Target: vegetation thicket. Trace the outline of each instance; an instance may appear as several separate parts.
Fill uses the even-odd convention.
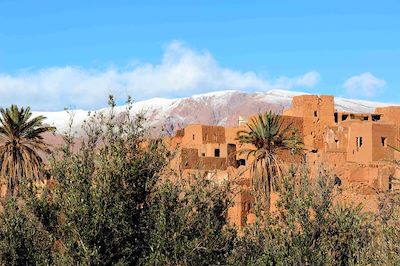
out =
[[[334,179],[328,171],[321,171],[317,178],[311,180],[305,166],[294,166],[280,174],[280,197],[277,203],[277,211],[270,214],[267,222],[251,224],[240,230],[231,226],[227,219],[227,212],[232,203],[232,185],[228,182],[217,183],[197,176],[172,182],[166,167],[174,154],[167,150],[161,139],[148,140],[144,114],[132,115],[129,102],[125,112],[117,115],[114,111],[114,100],[110,98],[110,112],[92,114],[83,128],[84,138],[76,138],[69,132],[64,135],[64,145],[52,152],[49,161],[50,166],[48,172],[39,167],[51,186],[20,190],[18,194],[10,193],[1,201],[0,222],[0,264],[9,265],[250,265],[397,265],[400,261],[400,221],[398,216],[399,198],[397,194],[388,194],[382,201],[380,211],[375,214],[361,212],[361,207],[334,203],[340,189],[334,185]],[[283,143],[286,139],[263,129],[259,129],[262,134],[269,134],[266,143]],[[272,181],[278,172],[264,162],[262,165]],[[259,200],[268,200],[265,193],[256,194]],[[268,121],[268,115],[263,115],[264,126],[271,126]],[[255,152],[265,155],[269,150]],[[265,149],[264,144],[256,147]]]

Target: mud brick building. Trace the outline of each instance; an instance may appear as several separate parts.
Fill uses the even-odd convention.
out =
[[[305,145],[305,159],[313,177],[321,166],[331,170],[341,181],[344,191],[342,196],[344,200],[363,203],[366,210],[373,210],[377,208],[377,194],[396,189],[395,184],[391,182],[394,178],[400,177],[400,170],[395,161],[400,159],[400,154],[391,147],[400,147],[400,106],[381,107],[376,109],[375,113],[369,114],[339,112],[335,110],[333,96],[302,95],[293,97],[291,108],[283,111],[282,115],[284,123],[292,123],[302,137]],[[169,140],[171,147],[178,148],[178,155],[171,165],[173,169],[179,169],[183,177],[192,174],[200,174],[207,178],[213,179],[217,181],[227,179],[235,180],[237,187],[235,191],[235,203],[228,213],[233,225],[242,226],[252,221],[251,207],[254,200],[250,192],[250,172],[249,167],[252,159],[239,154],[238,150],[249,147],[241,146],[236,139],[237,132],[247,128],[240,116],[237,127],[228,127],[204,125],[190,125],[176,132],[176,135]],[[282,155],[286,164],[298,163],[300,158],[287,153]],[[273,200],[279,195],[273,195]]]

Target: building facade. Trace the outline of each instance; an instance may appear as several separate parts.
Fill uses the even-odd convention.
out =
[[[293,97],[291,108],[283,111],[283,123],[290,123],[302,137],[305,149],[304,157],[313,177],[321,166],[330,169],[342,183],[345,190],[343,196],[345,200],[363,203],[366,210],[373,210],[377,208],[377,194],[396,189],[394,184],[390,181],[400,176],[400,170],[395,161],[400,159],[400,154],[391,147],[400,147],[400,106],[383,107],[377,108],[373,114],[348,113],[335,111],[334,96],[301,95]],[[178,149],[178,155],[172,163],[172,168],[184,176],[195,174],[200,174],[207,178],[218,180],[232,179],[237,184],[234,194],[235,204],[229,211],[229,217],[232,223],[238,226],[242,226],[252,221],[253,217],[251,207],[254,200],[251,193],[250,182],[251,175],[249,166],[253,160],[237,152],[242,149],[251,148],[243,146],[236,140],[237,132],[247,128],[241,116],[238,121],[238,126],[229,128],[220,126],[198,125],[190,125],[176,132],[175,136],[169,139],[171,147]],[[281,154],[286,164],[299,163],[301,158],[288,154]],[[273,195],[273,201],[279,195]]]

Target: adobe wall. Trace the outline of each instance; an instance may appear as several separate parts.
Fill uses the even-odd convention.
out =
[[[347,161],[355,162],[360,163],[364,163],[372,161],[372,148],[373,150],[372,141],[372,123],[354,123],[349,126],[347,157]]]
[[[226,157],[224,158],[212,157],[201,157],[198,155],[198,151],[197,149],[189,148],[182,148],[181,151],[181,168],[184,169],[191,169],[211,171],[212,170],[226,170],[227,168],[227,162]]]
[[[381,121],[385,122],[389,122],[393,123],[398,126],[400,126],[400,106],[389,106],[387,107],[380,107],[376,108],[375,112],[382,115],[381,117]]]
[[[394,160],[394,149],[390,147],[396,146],[397,128],[392,124],[372,124],[372,148],[373,146],[372,155],[372,161],[383,160]]]
[[[201,129],[202,131],[202,136],[203,144],[212,143],[223,144],[226,142],[225,135],[225,128],[221,126],[214,126],[202,125]]]
[[[332,126],[327,128],[324,140],[325,144],[325,152],[347,152],[348,140],[348,127],[345,127],[341,125],[336,125],[338,126]]]
[[[302,95],[300,96],[294,96],[292,100],[292,104],[290,108],[283,111],[283,115],[288,116],[293,116],[307,118],[312,118],[319,119],[325,124],[330,125],[334,123],[334,96],[323,95],[319,96],[315,95]]]
[[[320,96],[314,95],[303,95],[293,97],[291,108],[284,110],[283,115],[286,116],[290,116],[301,117],[303,120],[303,132],[305,148],[311,151],[314,150],[316,151],[324,148],[324,138],[326,127],[334,125],[334,100],[333,96],[328,96],[324,95]]]
[[[196,125],[189,125],[185,127],[183,137],[179,137],[181,138],[181,144],[183,147],[190,148],[199,148],[203,143],[202,129],[202,125],[194,124]]]

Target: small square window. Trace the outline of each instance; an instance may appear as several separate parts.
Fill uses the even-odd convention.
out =
[[[241,159],[237,160],[237,167],[241,166],[245,166],[246,164],[246,160],[244,159]]]
[[[220,149],[215,149],[214,152],[214,156],[216,157],[220,157]]]

